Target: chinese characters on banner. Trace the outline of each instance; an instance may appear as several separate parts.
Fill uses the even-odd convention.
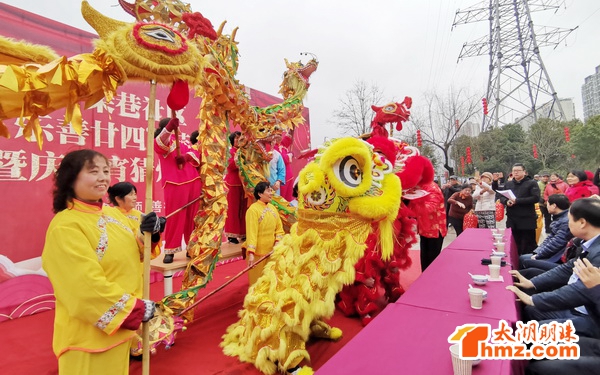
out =
[[[123,86],[109,104],[104,99],[83,112],[82,136],[77,135],[69,125],[63,127],[64,110],[56,111],[39,119],[43,129],[44,141],[42,151],[32,137],[31,142],[26,141],[16,119],[5,121],[11,132],[11,139],[0,138],[0,205],[3,209],[5,223],[0,229],[3,242],[0,252],[15,262],[41,255],[46,228],[52,217],[52,191],[54,171],[67,152],[83,148],[95,149],[108,157],[111,163],[111,184],[121,181],[133,182],[138,191],[138,209],[144,213],[148,210],[144,207],[147,125],[149,84],[133,82]],[[189,134],[198,128],[197,116],[201,101],[191,93],[189,105],[176,113],[181,122],[180,129],[181,142],[189,142]],[[152,211],[164,216],[164,205],[160,165],[155,157]],[[309,123],[297,128],[292,151],[296,156],[310,146]],[[167,116],[166,98],[168,94],[168,88],[158,86],[155,118],[157,126],[159,119]],[[252,105],[264,106],[282,100],[252,89]],[[306,161],[297,159],[294,168],[295,176]]]

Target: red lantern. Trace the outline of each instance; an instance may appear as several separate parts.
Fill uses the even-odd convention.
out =
[[[461,168],[461,175],[464,176],[465,160],[464,156],[461,156],[460,160]]]
[[[534,143],[533,148],[533,157],[536,159],[538,159],[538,153],[536,145]]]
[[[455,126],[457,131],[458,131],[460,127],[459,120],[455,120]]]
[[[488,113],[488,103],[486,98],[484,98],[482,99],[483,111],[484,115],[487,115]]]
[[[570,140],[570,131],[568,127],[564,127],[564,133],[566,142],[569,142]]]
[[[468,212],[463,218],[463,229],[473,228],[477,228],[478,226],[478,219],[477,215],[472,212]]]
[[[416,132],[417,143],[418,147],[422,147],[422,141],[421,132],[422,131],[418,130]]]
[[[471,153],[471,149],[470,147],[466,147],[466,162],[469,164],[473,163],[472,162]]]
[[[504,211],[504,206],[501,202],[500,200],[497,200],[495,204],[495,208],[496,212],[495,215],[496,221],[500,222],[501,221],[503,220],[505,212]]]

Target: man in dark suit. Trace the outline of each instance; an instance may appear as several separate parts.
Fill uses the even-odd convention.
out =
[[[536,320],[543,324],[545,320],[565,321],[571,319],[578,335],[600,339],[600,313],[598,309],[597,295],[593,294],[581,281],[574,268],[577,257],[567,262],[529,280],[521,275],[517,270],[509,272],[519,280],[514,285],[506,288],[513,291],[526,306],[524,319]],[[583,250],[580,256],[589,260],[590,264],[596,267],[600,267],[600,200],[593,198],[586,198],[575,201],[572,205],[569,212],[569,227],[574,236],[584,240],[581,246]],[[535,294],[529,295],[518,288],[530,289],[535,288]]]
[[[537,248],[536,234],[535,234],[537,223],[537,215],[535,211],[535,204],[539,202],[540,192],[537,182],[527,175],[527,172],[523,164],[517,163],[512,166],[512,173],[513,179],[505,183],[505,189],[513,192],[515,198],[511,199],[501,196],[502,203],[507,206],[507,219],[506,226],[511,228],[517,247],[519,255],[531,253]]]
[[[557,375],[562,374],[593,375],[597,375],[600,368],[600,340],[586,337],[579,337],[578,345],[580,349],[580,357],[576,360],[547,360],[531,361],[527,367],[526,372],[527,375]],[[574,271],[586,287],[596,302],[595,307],[596,312],[600,310],[600,269],[592,265],[588,259],[580,259],[575,261],[575,266]]]

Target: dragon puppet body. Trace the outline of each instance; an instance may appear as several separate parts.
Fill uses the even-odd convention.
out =
[[[262,275],[250,289],[244,301],[239,321],[229,327],[221,345],[226,355],[238,357],[241,361],[252,363],[266,375],[295,368],[305,359],[310,359],[304,345],[310,335],[332,339],[341,338],[341,331],[326,324],[323,320],[332,316],[335,309],[335,297],[344,284],[352,284],[355,274],[354,266],[365,250],[365,242],[369,236],[380,241],[382,259],[388,259],[392,252],[392,226],[398,211],[401,195],[400,179],[393,173],[392,163],[373,151],[373,147],[363,140],[352,138],[341,138],[326,143],[317,153],[315,159],[300,172],[298,185],[299,195],[298,221],[275,247]],[[309,368],[302,368],[301,373],[313,373]]]
[[[417,242],[416,233],[436,238],[439,229],[445,236],[445,214],[441,192],[433,186],[434,170],[430,160],[420,154],[418,149],[402,141],[388,137],[386,123],[396,123],[396,130],[401,130],[403,122],[409,119],[412,100],[409,96],[400,103],[390,103],[380,107],[373,104],[372,108],[376,113],[372,122],[372,133],[364,136],[375,150],[394,162],[394,173],[401,179],[403,190],[403,199],[394,222],[394,250],[392,256],[386,261],[382,260],[380,246],[376,240],[368,239],[365,254],[356,264],[356,279],[353,284],[345,286],[339,296],[337,306],[347,316],[358,315],[365,326],[387,303],[396,301],[404,292],[400,282],[400,270],[408,268],[412,263],[408,253],[411,246]],[[442,200],[440,206],[439,202],[440,196]]]
[[[17,118],[27,141],[34,137],[41,149],[44,140],[39,118],[60,108],[66,108],[64,125],[70,123],[76,132],[81,133],[82,121],[80,102],[84,101],[86,109],[103,98],[110,102],[119,86],[130,80],[154,82],[181,88],[183,82],[194,88],[196,95],[203,98],[199,114],[199,148],[201,156],[200,172],[202,187],[199,210],[195,218],[195,227],[188,245],[188,253],[193,256],[185,271],[181,292],[166,297],[161,303],[169,315],[177,314],[192,304],[199,288],[206,286],[218,259],[227,208],[226,191],[223,179],[227,157],[227,137],[230,122],[239,125],[249,140],[259,139],[258,133],[269,134],[273,131],[291,130],[301,122],[302,99],[308,87],[308,77],[317,65],[316,60],[307,64],[308,70],[300,75],[302,63],[289,64],[282,88],[285,98],[283,103],[265,108],[252,107],[244,86],[235,79],[238,64],[237,44],[234,31],[231,36],[222,34],[224,21],[218,31],[214,30],[211,23],[198,12],[193,13],[188,5],[178,0],[138,0],[134,3],[118,0],[124,10],[136,18],[136,22],[128,23],[108,18],[94,9],[84,0],[82,4],[82,15],[99,34],[94,51],[70,57],[58,57],[49,48],[27,44],[0,37],[0,94],[2,101],[0,108],[0,136],[11,137],[8,129],[2,120]],[[247,157],[244,167],[249,176],[256,169]],[[186,97],[182,102],[187,104],[187,86],[178,94]],[[295,214],[289,210],[286,215],[293,221]],[[193,310],[185,318],[193,319]]]
[[[317,69],[318,63],[315,59],[311,59],[306,65],[299,62],[290,63],[286,60],[287,69],[280,87],[280,92],[285,100],[281,103],[264,108],[253,107],[256,114],[256,121],[242,127],[242,135],[235,158],[246,195],[250,202],[254,200],[253,191],[257,183],[265,181],[268,174],[268,164],[272,157],[272,144],[274,137],[279,136],[292,130],[298,125],[304,122],[302,115],[302,100],[306,94],[309,86],[308,80],[311,74]],[[296,221],[296,209],[289,204],[283,197],[276,195],[271,202],[278,210],[285,229],[289,231],[290,226]]]

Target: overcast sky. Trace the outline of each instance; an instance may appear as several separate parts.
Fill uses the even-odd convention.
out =
[[[385,102],[400,100],[405,96],[413,96],[414,106],[419,106],[425,92],[445,93],[452,87],[469,89],[471,93],[484,95],[487,83],[488,56],[470,58],[457,62],[463,43],[485,36],[490,26],[485,22],[451,27],[457,10],[488,2],[453,0],[361,0],[306,0],[301,2],[281,0],[216,0],[210,1],[190,0],[192,10],[200,12],[217,27],[224,20],[228,20],[224,31],[229,34],[235,26],[239,27],[236,38],[239,43],[240,63],[238,78],[245,85],[276,96],[282,74],[285,69],[284,58],[294,61],[307,59],[301,52],[316,54],[321,65],[311,78],[311,86],[304,104],[309,107],[313,147],[323,142],[324,137],[335,137],[341,135],[332,121],[332,114],[339,106],[339,101],[358,79],[378,86],[385,94]],[[600,0],[565,0],[560,10],[533,13],[534,25],[577,29],[559,47],[542,49],[542,58],[559,97],[573,99],[576,106],[576,116],[582,119],[581,87],[586,77],[594,73],[600,62]],[[94,33],[80,15],[80,0],[7,0],[6,3]],[[91,5],[106,15],[125,21],[133,20],[117,5],[117,0],[88,0]]]

